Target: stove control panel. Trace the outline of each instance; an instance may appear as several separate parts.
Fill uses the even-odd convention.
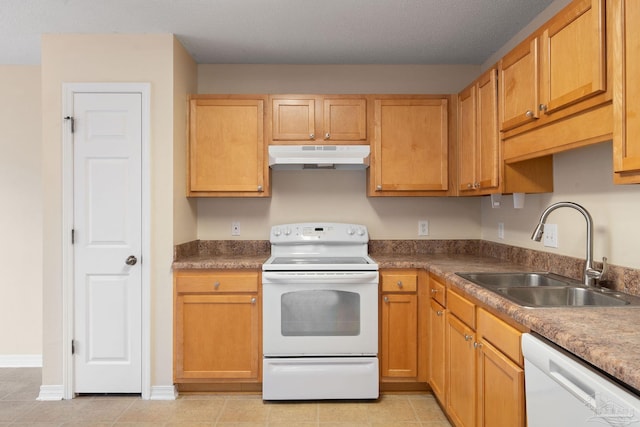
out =
[[[285,243],[325,242],[330,243],[368,243],[368,232],[366,226],[358,224],[330,223],[294,223],[289,224],[276,225],[272,227],[270,235],[270,241],[272,244]]]

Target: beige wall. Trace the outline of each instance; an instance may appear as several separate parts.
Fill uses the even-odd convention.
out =
[[[594,256],[598,261],[605,255],[612,264],[634,268],[640,268],[640,222],[638,213],[640,212],[640,185],[613,185],[612,150],[611,143],[607,142],[560,154],[554,155],[554,193],[525,196],[525,209],[514,209],[511,196],[504,196],[503,207],[493,210],[487,196],[482,203],[482,238],[514,245],[581,258],[585,258],[586,248],[586,223],[581,214],[572,209],[562,208],[550,214],[546,223],[558,224],[558,248],[545,248],[542,243],[535,242],[529,239],[542,212],[548,205],[560,201],[571,201],[582,205],[590,212],[594,223]],[[505,223],[505,240],[497,239],[497,222]]]
[[[463,238],[479,238],[479,199],[403,197],[391,198],[366,198],[366,171],[272,171],[272,197],[268,199],[203,199],[198,201],[198,238],[203,239],[268,239],[269,226],[281,223],[319,220],[362,223],[368,225],[372,239],[417,239],[418,220],[427,219],[430,226],[430,239]],[[456,93],[479,75],[479,67],[474,65],[449,66],[445,65],[208,65],[198,66],[198,93]],[[241,234],[239,238],[231,237],[231,221],[241,221]]]
[[[3,201],[0,211],[0,234],[2,241],[0,248],[0,328],[0,361],[4,355],[29,355],[37,358],[42,352],[42,187],[41,183],[40,66],[0,65],[0,165],[0,196]]]
[[[167,385],[172,383],[172,331],[171,327],[172,285],[170,266],[173,258],[174,203],[174,127],[174,83],[174,41],[171,34],[149,35],[88,35],[66,34],[42,36],[42,100],[44,209],[47,214],[44,219],[44,297],[47,302],[44,306],[43,384],[62,384],[62,327],[61,310],[62,306],[61,259],[61,137],[62,133],[61,94],[62,82],[151,82],[151,293],[151,342],[152,356],[151,385]],[[176,66],[181,79],[187,78],[189,65]],[[184,52],[178,52],[179,57],[184,61]],[[180,212],[180,220],[188,216]],[[176,173],[184,175],[184,168]],[[182,231],[183,238],[190,233]],[[190,77],[195,82],[195,74]]]

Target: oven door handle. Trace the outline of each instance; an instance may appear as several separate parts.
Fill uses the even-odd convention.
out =
[[[353,283],[357,284],[368,283],[377,283],[378,277],[378,271],[371,271],[367,272],[303,272],[263,272],[263,284],[267,283],[290,284],[298,284],[315,283],[332,284]]]

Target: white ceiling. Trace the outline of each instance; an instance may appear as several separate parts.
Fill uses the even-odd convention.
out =
[[[481,64],[554,0],[0,0],[0,64],[40,64],[40,36],[44,33],[174,33],[198,63],[333,64]]]

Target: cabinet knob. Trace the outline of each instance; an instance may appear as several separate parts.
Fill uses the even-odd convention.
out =
[[[398,281],[397,282],[397,286],[402,289],[403,288],[403,284],[401,280],[400,280]]]
[[[474,342],[474,348],[479,349],[483,346],[482,343]]]
[[[252,303],[250,304],[256,304],[257,301],[255,297],[252,297],[250,302]]]
[[[315,140],[315,135],[316,134],[312,133],[309,135],[309,139],[313,140],[314,138]]]
[[[539,110],[543,112],[546,112],[548,108],[546,104],[539,104]]]
[[[260,192],[264,191],[263,190],[263,186],[262,185],[258,185],[257,187],[257,191]]]
[[[474,184],[474,188],[477,189],[481,188],[480,187],[480,183],[479,182],[475,182]]]
[[[331,133],[327,132],[324,137],[326,140],[330,139],[330,134]]]
[[[376,187],[376,191],[380,191],[382,190],[382,186],[381,185],[377,185]]]
[[[218,281],[217,280],[214,284],[214,288],[215,290],[219,289],[220,285],[220,282]]]
[[[436,313],[437,316],[439,317],[443,315],[445,313],[441,310],[437,310]]]
[[[527,110],[525,114],[525,116],[529,118],[533,118],[534,116],[534,112],[531,110]]]
[[[468,183],[467,186],[468,190],[469,189],[473,188],[473,184],[472,183]]]
[[[438,290],[439,289],[431,289],[431,294],[435,295],[436,293],[437,295]]]
[[[473,337],[471,335],[465,334],[464,333],[464,337],[465,341],[471,341]]]
[[[389,301],[389,299],[386,295],[383,299],[385,303],[388,303]]]

